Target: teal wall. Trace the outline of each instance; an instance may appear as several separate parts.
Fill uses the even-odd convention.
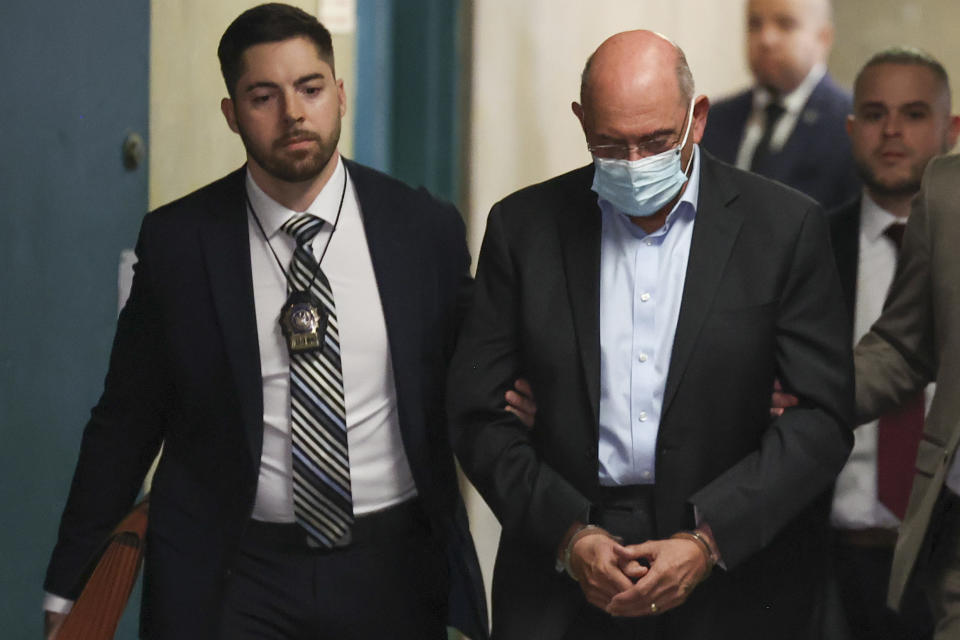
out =
[[[358,0],[356,123],[354,145],[356,159],[393,175],[415,186],[425,186],[436,195],[456,203],[463,200],[462,165],[463,124],[461,114],[468,78],[465,73],[467,44],[461,27],[467,3],[457,0]]]
[[[42,583],[77,454],[81,431],[101,388],[117,312],[117,265],[121,249],[132,246],[147,202],[147,166],[131,171],[122,166],[121,145],[128,130],[146,134],[148,110],[149,8],[148,0],[100,0],[94,3],[5,2],[0,9],[0,74],[5,90],[0,105],[0,363],[0,503],[5,520],[0,530],[0,637],[6,638],[40,638]],[[133,619],[127,621],[119,638],[135,638]]]

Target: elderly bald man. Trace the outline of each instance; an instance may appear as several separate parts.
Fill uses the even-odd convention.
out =
[[[583,73],[580,101],[572,104],[594,162],[509,196],[492,207],[479,260],[474,302],[450,370],[448,404],[455,449],[464,468],[503,525],[493,587],[493,637],[503,639],[679,638],[795,638],[809,627],[814,597],[821,581],[826,508],[823,494],[845,461],[852,439],[851,343],[822,209],[814,201],[768,180],[723,164],[698,148],[710,103],[696,92],[683,52],[665,37],[643,30],[611,36],[589,59]],[[531,430],[503,406],[502,397],[522,370],[538,396],[537,425]],[[776,376],[803,400],[774,420],[768,418],[769,389]]]
[[[747,58],[756,85],[714,105],[702,145],[720,159],[787,184],[816,199],[828,210],[847,203],[859,195],[859,183],[844,126],[852,107],[850,93],[836,84],[827,72],[826,63],[833,41],[832,6],[830,0],[747,0]]]

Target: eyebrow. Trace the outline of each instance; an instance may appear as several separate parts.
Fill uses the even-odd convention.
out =
[[[930,103],[922,100],[918,100],[903,104],[891,106],[884,102],[879,100],[877,101],[865,101],[858,106],[858,109],[869,108],[880,108],[887,109],[892,108],[896,109],[915,108],[933,109]]]
[[[676,131],[671,128],[663,128],[634,139],[637,142],[647,142],[659,138],[675,135]],[[623,141],[623,138],[617,137],[613,137],[603,134],[599,134],[599,137],[605,140]]]
[[[259,81],[251,84],[245,89],[245,92],[249,92],[258,89],[275,89],[279,87],[277,83],[266,81]],[[294,86],[300,86],[307,83],[325,78],[324,74],[319,72],[300,77],[294,82]]]

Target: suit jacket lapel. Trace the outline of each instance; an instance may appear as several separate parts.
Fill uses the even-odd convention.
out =
[[[244,186],[245,170],[239,170],[225,178],[220,189],[211,193],[206,207],[208,211],[201,229],[201,241],[213,299],[222,332],[225,349],[237,389],[243,423],[254,464],[259,465],[263,432],[263,408],[262,385],[256,317],[253,293],[252,272]]]
[[[670,362],[661,415],[666,416],[693,350],[703,323],[711,307],[726,265],[743,220],[743,213],[727,206],[739,195],[728,185],[720,182],[715,175],[715,161],[701,152],[701,178],[699,198],[679,315]]]
[[[594,418],[593,423],[596,429],[599,421],[600,369],[600,340],[599,336],[601,215],[597,202],[597,196],[590,188],[593,176],[592,167],[588,167],[575,174],[565,201],[566,209],[559,218],[561,244],[574,326],[590,403]]]
[[[770,157],[770,176],[777,177],[783,175],[791,161],[810,153],[806,150],[816,145],[824,144],[820,120],[829,116],[829,106],[827,102],[827,95],[830,89],[829,77],[825,75],[816,86],[801,110],[794,128],[780,152]]]
[[[416,228],[409,216],[398,215],[399,200],[391,199],[389,186],[372,171],[351,161],[344,159],[359,200],[363,224],[384,316],[393,368],[401,430],[408,455],[425,449],[409,439],[420,436],[420,430],[409,430],[404,427],[411,424],[407,399],[415,397],[420,384],[421,366],[419,362],[420,345],[419,340],[420,332],[414,329],[420,326],[419,300],[411,296],[422,291],[423,286],[419,279],[421,259],[416,250]]]

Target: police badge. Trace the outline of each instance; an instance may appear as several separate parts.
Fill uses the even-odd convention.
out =
[[[323,308],[308,291],[292,291],[281,311],[279,320],[283,334],[286,339],[290,353],[308,352],[320,349],[327,324],[327,314]]]

